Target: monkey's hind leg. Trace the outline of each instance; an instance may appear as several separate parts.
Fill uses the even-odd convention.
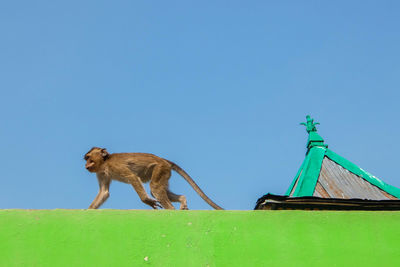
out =
[[[180,202],[180,210],[188,210],[188,208],[186,198],[184,195],[179,195],[175,194],[172,192],[168,190],[167,189],[167,194],[170,201],[175,202]]]
[[[162,186],[155,185],[151,183],[150,182],[150,187],[152,194],[157,200],[161,205],[163,208],[168,209],[175,209],[168,197],[166,189]]]
[[[164,209],[175,209],[168,197],[167,193],[168,187],[168,179],[170,178],[171,174],[170,172],[164,171],[163,172],[162,168],[155,167],[153,171],[153,173],[150,184],[150,189],[153,196],[154,196]]]

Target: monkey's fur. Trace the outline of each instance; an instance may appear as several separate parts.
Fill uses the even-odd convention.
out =
[[[106,201],[109,196],[109,188],[111,180],[115,180],[132,185],[143,202],[156,210],[158,206],[167,209],[175,209],[171,202],[180,202],[180,210],[188,210],[186,197],[182,195],[177,195],[168,190],[168,181],[171,175],[171,170],[175,171],[182,176],[207,203],[215,209],[222,210],[222,208],[209,199],[188,174],[176,164],[172,162],[154,155],[145,153],[117,153],[109,154],[105,148],[93,147],[90,151],[85,154],[84,159],[87,162],[85,166],[88,171],[97,174],[100,189],[98,194],[89,207],[89,209],[97,209]],[[156,199],[149,197],[144,188],[143,183],[150,182],[151,193]]]

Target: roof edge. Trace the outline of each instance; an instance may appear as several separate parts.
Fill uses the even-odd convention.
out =
[[[333,198],[324,198],[312,196],[300,197],[291,197],[275,195],[269,193],[258,199],[254,210],[281,210],[279,209],[296,210],[366,210],[377,211],[375,210],[383,211],[388,210],[386,211],[400,210],[400,200],[373,200],[354,198],[349,199]]]

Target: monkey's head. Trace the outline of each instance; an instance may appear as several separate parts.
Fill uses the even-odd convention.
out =
[[[84,159],[86,162],[85,168],[90,172],[96,172],[100,171],[102,164],[108,159],[110,155],[105,148],[93,147],[92,149],[85,154]]]

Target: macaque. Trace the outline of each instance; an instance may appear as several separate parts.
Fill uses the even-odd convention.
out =
[[[188,174],[176,164],[170,161],[151,154],[143,153],[117,153],[109,154],[105,148],[93,147],[90,151],[85,154],[84,159],[86,163],[85,167],[89,172],[96,173],[99,184],[99,192],[89,207],[89,209],[97,209],[106,201],[109,196],[109,187],[112,180],[116,180],[124,183],[131,184],[142,201],[154,209],[160,208],[171,209],[175,209],[171,202],[180,202],[180,210],[188,210],[186,197],[182,195],[176,195],[170,191],[168,182],[171,175],[171,170],[173,170],[182,176],[203,199],[206,202],[215,209],[222,210],[222,208],[209,199]],[[151,193],[154,198],[152,198],[147,194],[143,184],[150,181],[150,187]]]

